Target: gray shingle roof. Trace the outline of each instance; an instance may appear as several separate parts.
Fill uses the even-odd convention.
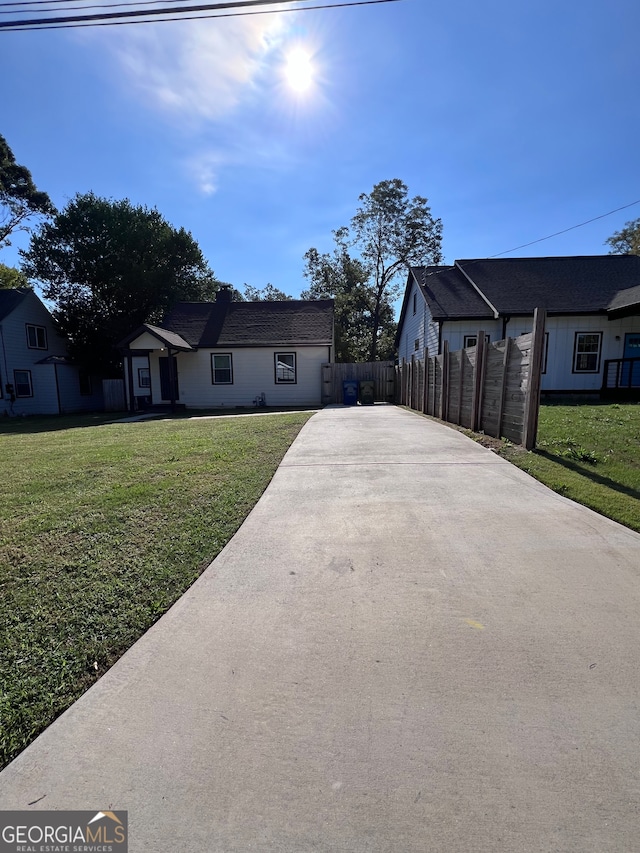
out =
[[[456,267],[419,267],[412,268],[412,272],[420,286],[435,320],[443,320],[453,316],[461,318],[493,318],[493,313],[488,305],[469,283],[463,274]]]
[[[177,303],[165,318],[162,324],[164,328],[175,332],[193,347],[215,347],[305,345],[329,345],[333,338],[333,300],[301,301],[290,301],[187,303]]]
[[[606,308],[610,315],[622,316],[628,313],[638,313],[640,310],[640,285],[618,292]]]
[[[421,285],[436,320],[492,316],[486,304],[458,268],[460,267],[501,315],[530,315],[537,306],[545,308],[549,314],[573,314],[604,313],[622,292],[633,290],[640,285],[640,256],[622,255],[488,259],[464,259],[456,262],[457,266],[447,268],[443,272],[441,267],[414,268],[412,271]]]
[[[8,289],[4,290],[0,290],[0,321],[9,314],[18,306],[27,295],[29,291],[18,289]]]

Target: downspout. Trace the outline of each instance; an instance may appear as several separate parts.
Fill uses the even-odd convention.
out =
[[[3,332],[3,328],[0,324],[0,337],[2,340],[2,348],[4,364],[4,372],[5,384],[9,383],[9,373],[7,363],[5,345]],[[0,399],[4,399],[4,393],[2,388],[0,386]]]
[[[443,327],[443,323],[439,321],[438,326],[438,355],[442,354],[442,345]]]
[[[129,410],[132,414],[135,410],[135,403],[133,383],[133,377],[132,358],[131,351],[127,349],[128,355],[123,356],[127,359],[127,374],[129,393]]]
[[[61,403],[59,383],[59,379],[57,367],[59,366],[54,361],[54,372],[56,392],[57,398],[58,412],[59,416],[63,414]]]
[[[503,317],[502,328],[502,340],[506,340],[507,334],[507,325],[511,319],[508,315]]]
[[[174,354],[168,346],[168,368],[170,391],[170,404],[172,413],[175,413],[176,409],[176,383],[175,378],[177,374],[177,370],[174,358]]]

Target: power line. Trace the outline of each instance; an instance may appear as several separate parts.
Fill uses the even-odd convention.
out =
[[[319,4],[301,7],[281,9],[263,9],[251,11],[236,11],[188,16],[187,12],[201,12],[225,9],[242,9],[252,6],[272,6],[276,0],[247,0],[243,2],[210,3],[186,7],[170,7],[146,10],[137,10],[87,15],[65,16],[57,18],[25,19],[0,22],[0,30],[26,31],[41,29],[55,29],[88,26],[102,26],[139,23],[152,23],[154,19],[138,20],[114,20],[125,18],[135,18],[165,15],[172,15],[172,17],[158,19],[157,22],[229,17],[262,14],[277,14],[286,12],[328,9],[381,4],[395,2],[402,2],[402,0],[349,0],[345,2]],[[298,2],[298,0],[278,0],[278,2]]]
[[[584,226],[593,222],[607,217],[615,213],[640,203],[640,199],[593,218],[586,221],[562,230],[554,233],[545,237],[540,238],[494,255],[488,257],[489,259],[498,257],[505,254],[521,249],[552,238]]]
[[[39,10],[40,13],[50,12],[71,11],[81,12],[89,9],[112,8],[139,6],[156,5],[164,0],[137,0],[137,2],[126,2],[104,3],[90,5],[72,6],[67,6],[61,5],[54,8],[48,8]],[[28,2],[14,5],[44,4],[48,6],[52,4],[73,2],[73,0],[28,0]],[[13,6],[14,4],[5,3],[0,3],[0,15],[21,14],[26,14],[26,11],[15,9],[3,9],[2,6]],[[191,0],[174,0],[174,2],[187,3]],[[84,4],[87,0],[76,0]],[[25,19],[22,23],[28,23]]]
[[[620,211],[631,207],[640,204],[640,199],[632,202],[605,213],[542,238],[532,241],[502,252],[489,256],[485,259],[477,259],[459,268],[466,270],[475,263],[479,263],[483,260],[496,258],[514,251],[545,241],[554,237],[568,232],[609,216]],[[451,271],[452,265],[443,266],[445,268],[428,273],[426,271],[427,267],[424,268],[423,277],[425,281],[429,277],[443,274]]]

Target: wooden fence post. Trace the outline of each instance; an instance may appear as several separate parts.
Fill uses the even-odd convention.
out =
[[[483,363],[484,359],[485,333],[481,329],[477,334],[476,355],[473,376],[473,388],[471,418],[471,431],[477,431],[480,423],[480,418],[482,399]]]
[[[409,377],[408,400],[408,408],[414,408],[414,389],[415,367],[415,356],[412,352],[409,370]]]
[[[501,386],[497,419],[497,431],[496,438],[500,438],[502,434],[502,422],[506,395],[509,359],[512,343],[512,338],[507,337],[505,341],[505,348],[503,358]]]
[[[534,312],[533,328],[530,361],[530,370],[525,405],[524,428],[523,444],[528,451],[534,449],[536,444],[540,400],[541,378],[544,344],[544,336],[546,317],[546,310],[537,307]]]
[[[449,366],[450,362],[449,341],[445,340],[443,344],[442,381],[441,404],[441,411],[440,416],[442,420],[446,421],[448,417],[449,405]]]
[[[425,415],[428,411],[429,391],[429,350],[428,347],[424,349],[424,383],[423,388],[422,411]]]

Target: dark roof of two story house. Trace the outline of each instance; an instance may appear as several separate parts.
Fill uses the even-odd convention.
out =
[[[27,289],[5,289],[0,291],[0,321],[10,314],[23,300],[31,291]]]
[[[412,280],[417,282],[435,320],[488,319],[507,316],[531,315],[536,307],[544,308],[548,314],[568,315],[601,313],[613,317],[640,313],[640,256],[624,255],[488,259],[462,259],[447,267],[415,267],[411,269],[400,318],[400,329],[407,309]]]
[[[334,306],[333,300],[306,300],[247,302],[234,302],[221,298],[214,302],[206,303],[181,302],[176,304],[167,315],[160,326],[144,325],[121,341],[119,346],[125,347],[146,331],[158,338],[168,347],[185,350],[201,348],[319,345],[330,345],[333,340]]]

